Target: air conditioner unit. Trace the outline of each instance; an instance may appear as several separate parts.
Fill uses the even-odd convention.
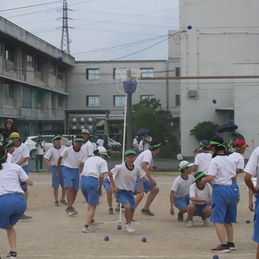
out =
[[[195,90],[189,90],[188,93],[188,97],[197,97],[197,91]]]

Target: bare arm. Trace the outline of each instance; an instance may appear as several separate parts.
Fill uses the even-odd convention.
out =
[[[104,178],[104,173],[100,173],[99,178],[99,195],[103,194],[102,193],[102,186]]]
[[[150,173],[148,167],[149,164],[146,162],[142,162],[141,166],[144,171],[146,172],[146,176],[149,180],[151,183],[151,184],[156,185],[156,183],[154,179],[152,178]]]
[[[253,183],[251,179],[252,177],[253,176],[248,173],[246,173],[244,177],[244,180],[248,188],[254,193],[259,193],[258,191],[259,190],[255,188]]]
[[[29,178],[24,182],[30,186],[34,185],[33,184],[33,181]]]
[[[21,159],[21,160],[16,163],[19,165],[20,165],[27,161],[28,159],[28,157],[24,158]]]
[[[214,177],[215,176],[209,175],[201,179],[201,181],[204,185],[209,182],[213,181]]]
[[[175,192],[171,190],[170,197],[170,214],[174,214],[174,204],[173,206],[174,202],[174,196]]]
[[[57,164],[57,175],[60,175],[60,170],[61,162],[63,158],[61,155],[58,159]]]
[[[239,174],[243,172],[245,171],[242,169],[238,169],[237,167],[236,172],[238,174]]]
[[[254,211],[253,204],[253,192],[249,189],[248,195],[249,201],[248,207],[250,211]]]
[[[110,181],[113,193],[114,192],[118,192],[119,188],[116,186],[111,172],[108,172],[108,174]]]
[[[52,167],[52,165],[48,159],[44,158],[43,160],[47,165],[47,167]]]
[[[210,205],[211,200],[210,196],[208,199],[199,199],[195,197],[190,197],[190,200],[193,202],[204,202],[208,205]]]

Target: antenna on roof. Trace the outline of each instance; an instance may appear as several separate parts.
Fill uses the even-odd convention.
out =
[[[62,28],[61,45],[61,50],[62,50],[67,53],[70,54],[70,44],[71,40],[69,39],[68,24],[68,8],[67,1],[65,0],[63,2],[63,19]]]

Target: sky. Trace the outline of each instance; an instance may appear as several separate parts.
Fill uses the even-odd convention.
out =
[[[68,17],[70,48],[70,53],[77,61],[94,60],[147,60],[168,59],[168,30],[179,30],[179,17],[178,0],[80,0],[67,0],[68,8]],[[63,0],[24,0],[22,1],[12,0],[1,1],[0,15],[17,25],[60,49],[61,44],[63,5]]]

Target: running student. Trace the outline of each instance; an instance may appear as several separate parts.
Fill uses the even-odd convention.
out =
[[[254,212],[254,223],[252,240],[257,243],[257,250],[256,259],[259,259],[259,195],[258,197],[259,192],[258,188],[259,184],[259,175],[258,171],[259,165],[259,147],[257,147],[252,153],[244,170],[245,174],[246,172],[244,179],[247,186],[252,192],[256,198]],[[253,206],[252,201],[249,205],[250,210],[253,210]],[[253,180],[254,177],[256,177],[256,181],[254,183]]]
[[[161,147],[161,143],[159,140],[155,139],[151,141],[150,146],[147,150],[143,151],[137,158],[134,163],[134,165],[136,165],[142,168],[145,172],[146,173],[146,177],[143,184],[143,190],[142,192],[141,192],[136,195],[135,202],[135,204],[136,208],[144,196],[144,192],[146,193],[150,192],[148,196],[145,204],[142,210],[141,211],[142,214],[150,216],[154,216],[154,215],[150,210],[150,206],[153,201],[158,193],[160,189],[155,185],[157,185],[156,181],[152,178],[150,171],[151,170],[156,168],[156,166],[151,164],[154,155],[160,152]],[[139,189],[140,179],[138,176],[137,181],[134,190]]]
[[[212,211],[210,221],[214,223],[214,225],[220,244],[218,247],[211,249],[211,252],[218,253],[226,253],[231,251],[235,249],[235,245],[233,242],[233,228],[232,223],[236,223],[237,206],[236,197],[236,192],[232,185],[236,177],[236,168],[235,164],[232,159],[227,156],[225,152],[226,145],[221,137],[216,136],[211,139],[210,144],[213,154],[212,159],[209,165],[209,169],[207,177],[202,179],[202,183],[212,182],[213,186],[212,199]]]
[[[211,208],[210,206],[212,194],[212,189],[211,185],[207,183],[205,184],[200,181],[207,176],[202,172],[198,172],[194,175],[195,181],[190,187],[190,202],[187,209],[188,219],[187,227],[193,227],[193,216],[197,216],[201,217],[205,226],[209,226],[208,218],[210,217],[211,213]]]
[[[116,166],[108,173],[113,191],[120,202],[124,208],[124,214],[126,221],[126,228],[128,232],[136,232],[132,226],[132,221],[135,209],[135,205],[134,196],[133,190],[136,183],[138,176],[141,180],[139,186],[134,192],[138,193],[142,192],[142,188],[146,173],[142,168],[134,164],[136,157],[136,152],[133,150],[125,150],[125,158],[126,162],[122,164]]]
[[[189,163],[188,161],[183,161],[179,163],[179,168],[178,170],[182,173],[178,176],[177,176],[173,183],[170,194],[170,214],[174,215],[175,211],[174,210],[174,206],[179,209],[178,216],[178,221],[181,222],[183,221],[183,216],[187,211],[188,206],[189,202],[189,195],[191,183],[192,185],[195,180],[195,179],[191,174],[193,171],[193,163]]]
[[[69,205],[68,204],[65,199],[66,191],[64,187],[63,166],[63,161],[61,161],[60,172],[60,177],[57,177],[57,163],[59,158],[66,147],[61,145],[61,136],[57,135],[52,138],[53,145],[47,152],[44,157],[44,161],[47,165],[47,167],[51,168],[52,176],[52,183],[53,193],[55,201],[54,202],[55,206],[59,206],[60,203],[65,205]],[[60,185],[62,189],[60,202],[58,196],[58,191],[59,185]]]
[[[100,222],[94,220],[95,210],[96,212],[96,206],[99,205],[99,197],[102,193],[102,185],[105,173],[108,173],[108,167],[107,163],[103,158],[108,157],[107,150],[103,147],[99,147],[94,153],[95,155],[90,157],[85,161],[83,170],[81,176],[81,189],[83,196],[84,194],[85,199],[88,204],[88,206],[85,225],[82,230],[83,233],[93,233],[94,231],[93,227],[98,226]]]
[[[86,159],[86,155],[82,148],[84,141],[83,137],[81,135],[77,135],[74,140],[74,145],[63,150],[63,151],[58,159],[57,166],[57,178],[61,177],[61,163],[63,159],[63,169],[62,171],[64,179],[64,186],[67,191],[67,198],[68,206],[66,210],[67,215],[70,216],[76,215],[78,212],[74,209],[73,205],[75,201],[79,188],[79,170],[83,165]]]
[[[21,188],[19,180],[20,181],[24,182],[32,187],[33,183],[25,172],[22,167],[13,163],[6,163],[7,153],[6,149],[2,146],[0,146],[0,216],[0,228],[7,230],[7,236],[10,246],[10,251],[6,258],[15,259],[17,255],[16,248],[16,232],[14,226],[18,221],[24,213],[26,209],[26,201],[23,194],[24,192]]]

